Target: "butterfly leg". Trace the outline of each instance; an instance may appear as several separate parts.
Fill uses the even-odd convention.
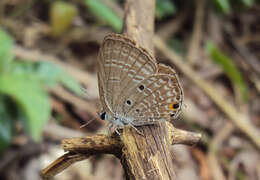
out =
[[[108,127],[108,134],[110,137],[113,133],[114,130],[119,136],[121,136],[121,134],[118,130],[118,126],[116,126],[112,123],[110,123]]]
[[[120,137],[121,135],[121,134],[118,130],[118,126],[117,128],[116,126],[115,131]]]

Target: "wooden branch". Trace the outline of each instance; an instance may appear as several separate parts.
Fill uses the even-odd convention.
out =
[[[61,147],[66,151],[77,153],[81,153],[92,152],[95,154],[102,153],[106,153],[111,154],[118,155],[118,152],[122,149],[124,145],[121,140],[117,135],[118,134],[113,134],[113,136],[109,137],[105,135],[101,134],[96,135],[92,136],[80,137],[70,138],[62,140]],[[168,123],[166,123],[167,127],[168,137],[168,141],[171,145],[175,144],[179,144],[192,145],[196,144],[200,141],[201,135],[201,134],[178,129],[173,126],[172,124]],[[143,136],[139,137],[143,139]]]
[[[170,143],[173,145],[176,144],[193,145],[197,144],[200,141],[201,137],[202,137],[200,133],[196,133],[183,130],[175,128],[172,124],[167,122],[166,124],[167,124],[169,136]]]
[[[105,154],[103,153],[113,154],[119,158],[121,158],[122,152],[124,145],[120,138],[116,133],[111,136],[104,135],[99,133],[98,135],[82,137],[83,138],[70,138],[62,140],[62,144],[61,145],[64,150],[69,152],[60,157],[47,167],[41,171],[42,177],[47,178],[51,178],[65,169],[76,162],[86,159],[90,156],[96,154]],[[180,144],[193,145],[198,143],[201,137],[201,134],[186,131],[175,128],[172,124],[166,123],[167,130],[168,134],[167,143],[176,144]],[[125,138],[131,142],[127,144],[134,145],[131,140],[130,136]],[[140,138],[145,139],[141,135],[135,134]],[[150,136],[146,137],[146,141],[149,142]],[[129,133],[129,129],[128,127],[125,134]],[[130,133],[136,133],[135,131]],[[148,133],[151,135],[153,133]],[[160,138],[157,133],[158,138]],[[139,152],[135,153],[138,154]]]
[[[102,134],[98,134],[98,135],[79,138],[74,138],[64,139],[62,142],[62,147],[65,151],[81,153],[86,153],[86,152],[90,153],[93,152],[94,154],[105,153],[109,154],[120,155],[123,145],[120,139],[117,134],[113,134],[115,135],[110,137]]]
[[[87,159],[91,154],[82,154],[78,153],[68,152],[57,159],[47,167],[40,172],[40,176],[41,175],[43,179],[48,179],[53,177],[64,170],[65,169],[74,163],[78,161],[81,161]]]

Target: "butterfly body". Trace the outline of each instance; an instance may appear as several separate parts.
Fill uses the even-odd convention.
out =
[[[117,126],[123,126],[127,125],[138,126],[150,124],[154,124],[160,121],[168,121],[177,117],[181,109],[183,101],[183,92],[178,79],[177,75],[173,69],[168,66],[157,63],[155,59],[144,49],[140,47],[132,40],[125,36],[116,34],[112,34],[105,37],[100,49],[98,59],[98,79],[100,99],[104,114],[102,114],[102,119],[110,121],[113,124]]]

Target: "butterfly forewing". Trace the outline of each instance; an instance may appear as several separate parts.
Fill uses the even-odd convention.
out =
[[[124,63],[125,63],[122,57],[123,57],[123,43],[119,41],[113,39],[108,37],[106,37],[101,47],[99,59],[99,68],[98,72],[104,82],[103,85],[103,92],[105,92],[104,96],[106,101],[107,106],[109,106],[111,111],[114,110],[114,102],[115,98],[114,97],[118,91],[120,87],[120,74],[123,68]]]
[[[107,96],[107,101],[112,108],[113,111],[119,114],[122,113],[122,108],[121,104],[129,92],[130,87],[134,86],[147,77],[157,72],[158,70],[157,64],[153,60],[143,49],[136,47],[136,44],[130,40],[122,36],[116,35],[110,35],[105,38],[102,46],[103,56],[103,60],[102,60],[105,64],[104,70],[107,81],[104,87],[105,91],[108,91]]]

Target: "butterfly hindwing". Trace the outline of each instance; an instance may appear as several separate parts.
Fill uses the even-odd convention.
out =
[[[178,81],[176,73],[169,67],[163,65],[161,68],[167,68],[165,72],[159,72],[157,74],[150,76],[143,81],[138,84],[135,88],[133,88],[129,94],[128,101],[132,101],[132,104],[130,105],[126,103],[123,105],[126,115],[130,117],[134,117],[133,124],[136,125],[142,125],[144,121],[150,124],[157,121],[173,119],[177,117],[181,109],[183,101],[183,93]],[[171,72],[169,75],[167,71]],[[161,65],[159,65],[160,70]]]

